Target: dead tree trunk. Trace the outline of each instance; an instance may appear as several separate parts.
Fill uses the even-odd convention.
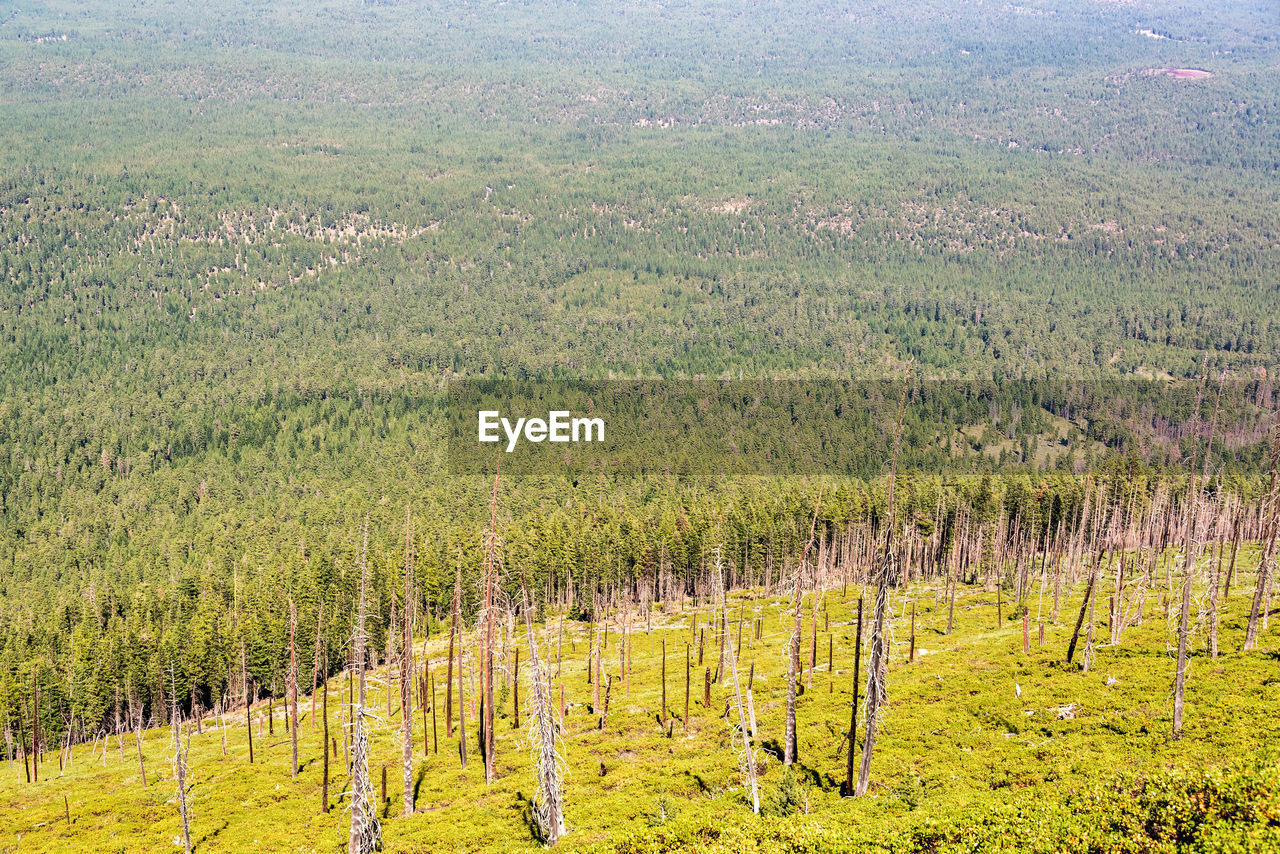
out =
[[[863,597],[860,596],[858,601],[853,678],[853,688],[851,705],[851,720],[847,736],[847,745],[848,751],[846,767],[846,776],[843,790],[844,796],[852,796],[855,790],[854,785],[854,773],[856,746],[856,737],[859,700],[860,662],[863,619]]]
[[[376,794],[369,771],[369,742],[366,715],[365,653],[367,642],[365,621],[366,609],[368,519],[364,524],[361,558],[361,578],[356,618],[352,642],[357,688],[356,706],[353,712],[352,766],[351,773],[351,819],[348,854],[371,854],[380,844],[381,830],[375,805]]]
[[[187,797],[189,789],[187,779],[189,768],[187,759],[190,745],[190,734],[184,746],[181,736],[180,714],[175,697],[173,702],[171,720],[172,724],[173,752],[172,760],[177,798],[181,821],[182,837],[185,854],[191,854],[192,849],[190,829],[191,812]],[[173,676],[171,667],[171,682]]]
[[[406,508],[405,574],[404,583],[404,603],[402,611],[403,628],[400,658],[400,689],[403,786],[403,807],[405,816],[413,814],[415,807],[414,799],[412,758],[413,748],[412,725],[413,710],[412,706],[413,644],[414,562],[414,550],[411,510]]]
[[[330,746],[328,706],[328,697],[329,693],[327,685],[328,672],[326,656],[326,674],[322,684],[322,688],[324,692],[322,704],[323,725],[322,734],[322,753],[323,757],[322,776],[322,813],[327,814],[329,810]]]
[[[691,649],[688,643],[686,643],[686,673],[684,699],[683,726],[683,732],[688,733],[689,719],[691,676]],[[665,692],[665,678],[664,680],[664,694]]]
[[[452,737],[453,731],[452,711],[453,707],[453,684],[455,643],[460,646],[459,627],[461,583],[461,552],[459,552],[456,570],[455,585],[451,611],[450,632],[447,662],[446,687],[446,707],[445,712],[447,737]],[[461,651],[458,655],[458,667],[459,693],[461,690]],[[459,700],[459,708],[461,717],[461,700]]]
[[[1266,607],[1270,591],[1270,580],[1278,531],[1280,531],[1280,448],[1280,408],[1277,413],[1270,467],[1270,479],[1262,513],[1264,520],[1262,547],[1259,563],[1256,586],[1251,604],[1243,650],[1248,651],[1256,647],[1259,617]]]
[[[298,714],[297,693],[297,660],[295,642],[297,619],[296,607],[291,599],[289,603],[290,617],[290,659],[287,688],[289,697],[290,711],[292,722],[290,727],[292,756],[291,773],[292,777],[296,779],[299,767],[298,756],[297,731]]]
[[[1068,648],[1066,659],[1066,663],[1071,664],[1086,614],[1094,591],[1095,579],[1094,575],[1091,573],[1086,587],[1085,594],[1070,642]]]
[[[1196,556],[1194,552],[1196,541],[1196,520],[1198,512],[1199,493],[1196,476],[1192,475],[1192,485],[1188,493],[1187,523],[1184,550],[1184,576],[1179,621],[1174,700],[1173,729],[1172,737],[1176,740],[1181,738],[1185,685],[1190,606]]]
[[[140,705],[139,710],[136,737],[137,752],[140,769],[141,783],[145,790],[147,784],[145,766],[142,749],[143,737],[143,727],[142,710]],[[33,750],[33,754],[36,762],[38,762],[38,754]],[[34,749],[34,736],[33,738],[33,747]]]
[[[1201,495],[1201,484],[1193,472],[1190,482],[1187,499],[1187,519],[1184,552],[1184,574],[1179,622],[1177,659],[1176,666],[1172,739],[1177,740],[1182,737],[1182,730],[1190,608],[1195,566],[1198,555],[1198,525]],[[1216,426],[1218,407],[1216,403],[1204,460],[1204,476],[1208,478],[1211,452]],[[1196,417],[1199,412],[1199,394],[1197,398]],[[1218,395],[1220,402],[1221,388],[1220,381]]]
[[[535,822],[544,841],[549,845],[555,845],[566,830],[564,819],[563,780],[564,764],[557,749],[556,723],[553,713],[550,685],[549,647],[546,663],[539,655],[527,590],[522,576],[522,607],[531,659],[527,668],[530,682],[528,725],[534,752],[534,770],[536,781],[536,792],[532,805]]]
[[[754,813],[760,814],[760,803],[756,764],[752,739],[752,731],[748,726],[743,700],[743,692],[739,677],[737,662],[738,654],[732,640],[726,640],[729,671],[732,678],[738,718],[738,727],[731,741],[738,750],[739,763],[751,792]],[[719,583],[722,611],[727,634],[727,606],[723,583]],[[722,581],[722,566],[719,550],[717,548],[715,568],[718,580]]]
[[[600,715],[598,728],[603,731],[606,727],[609,708],[612,682],[612,674],[606,675],[606,683],[602,710]]]
[[[310,725],[313,732],[315,728],[316,706],[316,692],[318,688],[320,666],[322,658],[321,651],[324,608],[323,599],[318,604],[315,645],[313,664],[313,689],[311,695],[311,714]]]
[[[803,586],[804,568],[809,554],[813,547],[822,494],[820,489],[815,508],[808,540],[796,567],[793,591],[794,600],[793,631],[789,644],[790,650],[789,660],[786,723],[784,743],[784,764],[792,766],[798,759],[797,726],[796,711],[797,681],[800,665],[800,651],[802,628],[802,620],[801,611],[803,599]]]
[[[899,404],[888,487],[886,526],[882,550],[876,565],[876,596],[870,643],[868,675],[866,728],[861,762],[855,795],[860,796],[866,793],[870,780],[870,771],[879,716],[887,701],[887,686],[888,640],[886,634],[889,592],[897,577],[896,519],[895,512],[896,471],[900,447],[902,425],[909,383],[904,379]]]
[[[492,784],[494,777],[494,758],[495,744],[494,721],[494,687],[493,683],[496,606],[495,596],[497,551],[498,547],[496,525],[498,476],[495,475],[490,507],[491,511],[490,529],[487,535],[484,588],[484,616],[483,657],[480,663],[483,711],[482,734],[486,784]]]

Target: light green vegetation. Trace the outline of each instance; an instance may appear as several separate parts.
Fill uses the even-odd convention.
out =
[[[373,645],[380,650],[402,560],[404,506],[414,508],[421,615],[447,614],[455,566],[463,565],[463,622],[472,625],[487,483],[447,476],[441,396],[449,377],[872,379],[973,382],[984,395],[905,418],[901,508],[949,548],[960,517],[1043,541],[1073,528],[1101,472],[1116,507],[1145,510],[1157,495],[1183,495],[1186,472],[1211,454],[1211,497],[1238,493],[1248,513],[1258,506],[1280,347],[1279,45],[1273,0],[1210,3],[920,0],[886,4],[693,0],[616,4],[553,0],[128,0],[0,1],[0,724],[12,735],[33,712],[49,742],[113,729],[122,706],[164,720],[167,673],[185,712],[233,696],[242,647],[250,677],[280,700],[287,600],[338,664],[353,603],[354,530],[369,518]],[[940,823],[938,842],[991,814],[993,840],[1004,832],[1135,835],[1115,812],[1155,801],[1106,795],[1117,776],[1219,767],[1248,759],[1274,735],[1275,652],[1238,657],[1241,592],[1230,601],[1219,663],[1193,658],[1186,739],[1168,744],[1169,632],[1161,619],[1131,630],[1088,677],[1060,668],[1064,627],[1024,662],[1014,626],[995,630],[990,597],[968,592],[955,636],[937,638],[938,614],[921,598],[920,662],[895,666],[872,798],[839,802],[828,784],[845,698],[819,684],[801,702],[803,772],[790,790],[811,812],[760,822],[746,815],[723,721],[699,711],[693,740],[656,733],[655,635],[637,636],[635,681],[604,733],[587,733],[581,638],[565,676],[571,699],[567,847],[686,848],[816,850],[836,838],[857,849]],[[849,441],[874,470],[843,478],[751,482],[548,478],[505,485],[499,532],[534,591],[637,586],[666,570],[677,588],[695,590],[706,548],[722,541],[743,568],[792,561],[822,486],[826,534],[880,519],[887,430],[877,422]],[[168,850],[177,829],[160,730],[145,745],[151,785],[143,790],[127,744],[93,760],[82,743],[68,775],[27,787],[15,767],[0,771],[0,846],[26,850]],[[193,739],[195,825],[201,851],[338,849],[343,809],[319,816],[317,738],[304,720],[304,772],[290,780],[281,726],[250,768],[238,718],[224,759],[218,734]],[[494,788],[445,753],[420,760],[422,817],[385,823],[390,850],[532,850],[519,796],[530,794],[524,749],[504,718]],[[780,737],[778,619],[769,603],[771,638],[743,654],[758,665],[762,732]],[[1274,770],[1216,787],[1243,797],[1274,812]],[[1193,416],[1200,372],[1227,377],[1216,439],[1208,437],[1212,391]],[[838,654],[848,670],[848,603],[830,598]],[[376,764],[395,762],[388,721],[375,734]],[[763,783],[776,802],[783,774],[770,759]],[[679,626],[673,622],[675,692],[681,699]],[[1213,75],[1175,80],[1163,68],[1199,68]],[[1060,721],[1047,709],[1075,702],[1077,717]]]
[[[683,724],[684,646],[690,641],[691,611],[636,619],[630,696],[621,680],[616,622],[603,661],[614,679],[607,729],[598,731],[586,674],[586,624],[566,622],[562,679],[571,709],[566,722],[568,850],[674,851],[997,850],[1003,845],[1040,850],[1154,851],[1198,850],[1216,840],[1227,850],[1262,850],[1280,843],[1280,770],[1271,747],[1280,736],[1280,656],[1276,621],[1255,654],[1240,654],[1248,591],[1243,585],[1229,598],[1221,629],[1222,656],[1209,660],[1201,631],[1193,640],[1185,737],[1171,742],[1172,632],[1162,610],[1163,589],[1148,597],[1144,623],[1127,630],[1119,647],[1106,646],[1105,607],[1099,607],[1096,661],[1088,674],[1061,663],[1083,590],[1082,582],[1064,602],[1059,625],[1046,625],[1044,647],[1036,636],[1037,597],[1031,597],[1031,655],[1023,655],[1021,624],[1006,601],[1004,626],[996,626],[996,593],[974,588],[961,591],[953,634],[945,636],[946,604],[935,587],[913,586],[895,595],[889,707],[875,759],[872,791],[860,800],[839,797],[844,761],[833,756],[849,723],[853,630],[850,621],[860,588],[826,590],[818,617],[819,665],[799,703],[800,763],[793,773],[778,763],[786,693],[787,603],[755,593],[730,598],[731,632],[744,612],[742,672],[755,665],[754,697],[762,742],[764,818],[752,817],[722,714],[728,686],[713,684],[711,709],[701,704],[704,667],[715,668],[716,648],[709,632],[703,668],[694,664],[689,731]],[[278,702],[275,736],[254,737],[257,764],[248,765],[243,713],[227,715],[227,757],[222,757],[222,730],[211,717],[191,743],[196,851],[337,851],[345,842],[340,723],[348,690],[341,676],[330,682],[331,727],[339,739],[330,815],[320,815],[320,740],[304,697],[300,734],[301,774],[289,777],[289,743]],[[110,739],[105,757],[80,746],[73,766],[59,777],[55,755],[46,759],[40,784],[25,784],[18,764],[0,774],[0,851],[166,851],[179,828],[168,764],[170,734],[162,728],[145,735],[148,788],[141,788],[134,741]],[[467,770],[459,769],[456,738],[445,737],[440,709],[440,753],[423,757],[421,711],[414,720],[419,815],[400,818],[398,708],[386,719],[385,670],[370,677],[370,706],[382,718],[374,727],[373,777],[388,766],[388,803],[383,824],[387,851],[534,851],[526,810],[533,783],[524,731],[513,728],[511,693],[499,683],[497,782],[487,788],[474,742]],[[659,728],[661,638],[668,646],[667,687],[673,733],[668,739]],[[438,701],[443,704],[443,637],[427,642]],[[917,608],[916,661],[908,664],[910,603]],[[751,615],[764,616],[763,640],[750,639]],[[827,635],[834,639],[835,674],[826,669]],[[804,655],[807,659],[811,599],[806,599]],[[549,621],[553,662],[558,619]],[[1124,841],[1133,833],[1152,834],[1148,842]],[[65,825],[63,796],[68,799],[73,824]],[[1042,607],[1047,620],[1052,583]],[[980,828],[981,843],[966,828]]]

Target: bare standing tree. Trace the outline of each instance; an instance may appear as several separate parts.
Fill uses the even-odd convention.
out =
[[[802,629],[801,611],[803,598],[803,584],[804,568],[814,543],[817,519],[821,503],[822,492],[820,488],[815,508],[808,540],[796,568],[793,592],[794,600],[793,632],[789,644],[788,690],[787,699],[786,726],[784,742],[784,764],[791,765],[798,760],[796,706],[797,680],[800,663],[800,649]]]
[[[192,848],[190,832],[191,811],[187,796],[190,787],[187,781],[189,772],[188,759],[190,744],[190,735],[188,731],[185,746],[181,737],[181,715],[176,698],[176,683],[172,665],[170,665],[171,686],[173,686],[172,712],[171,716],[173,745],[173,755],[172,759],[177,799],[181,818],[182,836],[185,854],[191,854]]]
[[[292,755],[291,776],[296,779],[299,767],[298,758],[297,729],[298,714],[297,693],[297,661],[295,641],[297,622],[297,613],[295,603],[290,598],[289,605],[289,615],[290,619],[289,668],[287,680],[287,689],[290,707],[289,711],[292,721],[290,729]]]
[[[558,737],[550,687],[550,646],[548,642],[548,659],[544,662],[539,653],[532,620],[532,613],[523,572],[521,578],[522,607],[530,655],[528,670],[530,685],[527,721],[537,791],[532,804],[535,822],[544,841],[549,845],[555,845],[565,832],[563,789],[564,760],[557,748]]]
[[[1181,738],[1185,688],[1190,604],[1195,567],[1200,543],[1198,525],[1200,518],[1203,486],[1195,474],[1193,461],[1193,470],[1189,481],[1185,508],[1184,573],[1178,629],[1178,643],[1175,676],[1173,727],[1172,737],[1176,740]],[[1211,451],[1219,405],[1215,404],[1204,461],[1204,481],[1208,478]],[[1193,415],[1193,436],[1199,423],[1199,413],[1206,379],[1202,364],[1202,378]],[[1221,395],[1221,381],[1218,390],[1219,403]]]
[[[1277,537],[1280,527],[1280,454],[1280,409],[1278,407],[1274,432],[1273,448],[1271,456],[1269,488],[1264,501],[1263,516],[1264,520],[1262,552],[1260,558],[1256,586],[1250,610],[1243,649],[1249,651],[1255,648],[1260,613],[1264,613],[1269,598],[1272,568]]]
[[[490,525],[485,544],[486,550],[483,607],[483,636],[482,659],[478,663],[481,669],[482,708],[482,742],[486,784],[492,784],[494,777],[495,734],[494,729],[494,687],[493,682],[494,662],[495,625],[497,613],[496,592],[497,558],[498,543],[496,525],[499,476],[495,474],[490,508],[491,512]]]
[[[411,510],[406,507],[406,530],[404,584],[403,630],[400,660],[400,690],[403,779],[403,807],[405,816],[411,815],[415,810],[413,784],[412,749],[412,704],[411,681],[413,670],[413,613],[414,591],[414,547],[412,529]]]
[[[1202,497],[1202,484],[1193,471],[1189,484],[1186,502],[1186,523],[1184,553],[1184,575],[1179,619],[1177,657],[1176,662],[1173,723],[1172,739],[1177,740],[1182,737],[1182,724],[1185,689],[1190,605],[1196,560],[1198,556],[1199,542],[1198,524]],[[1208,479],[1211,449],[1215,435],[1218,406],[1216,402],[1210,428],[1203,466],[1204,480]],[[1201,390],[1197,395],[1193,424],[1198,425],[1199,412],[1204,383],[1202,378]],[[1218,391],[1219,404],[1221,396],[1221,381]]]
[[[318,687],[319,675],[321,660],[322,624],[323,624],[324,606],[323,599],[318,604],[315,645],[313,664],[313,689],[311,695],[311,728],[314,732],[316,712],[316,694]]]
[[[727,651],[728,671],[732,679],[738,719],[738,723],[731,737],[731,743],[738,753],[740,769],[745,777],[751,792],[753,812],[760,814],[760,802],[756,763],[752,739],[752,730],[748,727],[737,663],[737,653],[732,638],[726,638],[725,643]],[[721,600],[721,611],[722,619],[727,627],[727,604],[723,581],[723,564],[721,556],[721,549],[716,547],[714,567]]]
[[[887,622],[889,592],[897,577],[897,555],[895,503],[896,476],[901,440],[902,425],[909,385],[909,374],[904,379],[899,402],[890,473],[887,485],[887,509],[883,546],[876,562],[876,593],[869,645],[868,681],[866,693],[867,707],[863,750],[855,796],[864,795],[869,785],[871,764],[878,722],[883,708],[887,702],[886,684],[888,655]]]
[[[367,722],[365,669],[366,627],[366,609],[368,522],[366,517],[362,531],[361,570],[358,604],[352,640],[352,648],[357,684],[356,704],[353,714],[352,762],[350,803],[351,818],[348,853],[353,854],[370,854],[378,847],[381,837],[381,828],[376,812],[374,787],[369,771],[369,743]]]

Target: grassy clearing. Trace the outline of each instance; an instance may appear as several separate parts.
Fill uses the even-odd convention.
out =
[[[1085,585],[1077,584],[1038,646],[1032,597],[1031,654],[1022,653],[1022,628],[1006,598],[1004,625],[997,625],[995,593],[961,589],[954,633],[945,636],[946,604],[932,587],[914,586],[896,596],[889,711],[877,746],[872,792],[860,800],[839,797],[844,764],[833,755],[848,724],[856,589],[828,591],[823,599],[830,630],[818,616],[819,666],[799,704],[800,765],[792,772],[779,764],[785,709],[786,603],[752,594],[731,599],[731,622],[744,612],[742,672],[754,663],[765,817],[752,816],[729,744],[725,685],[713,684],[711,708],[701,704],[703,674],[717,656],[709,633],[703,667],[694,662],[688,726],[683,722],[685,646],[691,639],[692,612],[652,616],[651,630],[634,632],[631,694],[619,678],[618,632],[611,626],[604,662],[615,677],[607,730],[597,730],[586,666],[587,627],[567,622],[561,676],[569,703],[566,850],[618,851],[1057,850],[1280,850],[1280,765],[1269,747],[1280,742],[1280,619],[1273,619],[1257,653],[1240,654],[1252,575],[1246,574],[1226,602],[1217,661],[1208,658],[1202,619],[1191,657],[1185,738],[1171,742],[1174,633],[1162,610],[1160,591],[1148,597],[1145,623],[1128,629],[1119,647],[1099,646],[1091,673],[1061,663]],[[255,734],[255,765],[248,764],[243,713],[227,717],[225,758],[222,728],[207,722],[204,734],[192,737],[194,837],[198,851],[339,851],[345,844],[346,824],[340,720],[347,687],[336,677],[330,684],[331,731],[340,737],[328,815],[320,813],[321,737],[304,698],[299,750],[303,767],[296,780],[289,778],[289,741],[278,703],[275,736]],[[0,770],[0,852],[179,850],[168,730],[145,733],[146,789],[141,784],[135,743],[128,737],[91,757],[89,747],[78,748],[73,766],[60,775],[55,753],[44,761],[39,784],[25,784],[20,762]],[[527,805],[533,783],[524,731],[514,727],[511,692],[499,685],[497,783],[486,789],[470,716],[470,764],[459,769],[456,738],[445,737],[443,712],[438,719],[440,753],[423,757],[421,711],[414,718],[418,815],[405,820],[400,814],[398,710],[387,719],[383,669],[369,685],[373,710],[385,716],[375,725],[373,778],[387,765],[386,851],[533,851]],[[669,739],[659,727],[661,639],[668,647],[667,691],[674,729]],[[442,637],[427,643],[439,703],[444,704]],[[916,662],[908,663],[910,602],[916,602]],[[748,640],[751,614],[764,616],[764,638]],[[1105,600],[1099,602],[1097,640],[1108,639]],[[828,636],[834,651],[835,673],[826,668]],[[804,651],[809,649],[810,609],[806,603]]]

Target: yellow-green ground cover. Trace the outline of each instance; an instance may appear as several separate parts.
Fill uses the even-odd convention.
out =
[[[713,684],[711,709],[701,704],[703,672],[717,657],[709,636],[702,668],[694,661],[688,727],[684,724],[685,646],[692,640],[693,610],[634,618],[630,693],[619,671],[618,626],[612,625],[603,662],[615,678],[606,730],[598,730],[586,668],[589,629],[567,621],[560,678],[570,705],[565,735],[567,834],[561,848],[602,852],[990,851],[1280,851],[1280,616],[1274,616],[1255,653],[1240,653],[1252,579],[1250,571],[1226,600],[1216,661],[1206,652],[1207,596],[1196,597],[1184,738],[1171,740],[1174,625],[1165,615],[1163,578],[1147,599],[1144,621],[1110,647],[1105,598],[1097,604],[1096,657],[1089,674],[1062,662],[1085,585],[1076,584],[1039,645],[1035,617],[1052,599],[1031,597],[1031,654],[1022,651],[1022,624],[1004,593],[1003,625],[997,625],[995,592],[961,588],[951,635],[944,634],[948,610],[939,588],[913,586],[895,596],[889,694],[867,797],[841,798],[844,758],[835,756],[849,721],[856,588],[825,591],[818,620],[818,667],[798,704],[800,765],[788,770],[779,761],[786,703],[787,602],[756,593],[731,597],[730,622],[744,614],[742,672],[754,665],[763,816],[752,815],[723,713],[729,688]],[[193,835],[196,851],[345,851],[347,822],[341,724],[348,689],[342,677],[330,681],[331,731],[339,737],[328,815],[320,812],[321,737],[304,696],[299,737],[301,772],[291,780],[289,740],[279,701],[273,735],[255,736],[255,763],[249,765],[243,712],[205,721],[203,734],[191,736]],[[528,805],[533,789],[527,737],[514,723],[512,690],[499,683],[495,784],[485,786],[473,714],[467,721],[470,763],[459,768],[457,738],[445,736],[442,707],[437,718],[439,753],[423,754],[421,710],[414,718],[417,815],[401,817],[398,707],[388,718],[384,669],[371,675],[375,785],[386,765],[388,786],[382,822],[385,850],[440,852],[534,851]],[[111,738],[107,750],[77,747],[72,765],[60,774],[56,752],[45,757],[39,783],[26,783],[21,762],[0,769],[0,852],[180,851],[169,729],[145,733],[146,788],[141,783],[135,742]],[[438,702],[443,707],[445,636],[427,641]],[[671,735],[660,727],[661,645],[665,634]],[[909,662],[911,603],[916,607],[916,656]],[[546,627],[554,657],[559,620],[553,614]],[[752,614],[764,617],[762,639],[750,638]],[[806,599],[804,657],[808,658],[811,609]],[[828,636],[834,651],[835,673],[826,670]]]

